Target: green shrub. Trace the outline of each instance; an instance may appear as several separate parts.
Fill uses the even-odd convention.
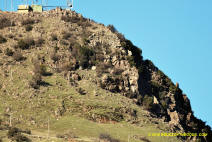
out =
[[[1,34],[0,36],[0,44],[3,43],[7,42],[7,41]]]
[[[64,33],[63,34],[63,39],[68,40],[71,36],[73,34],[66,32]]]
[[[160,101],[163,108],[166,109],[168,106],[167,102],[164,100],[162,100]]]
[[[17,135],[17,133],[19,133],[20,132],[18,128],[14,127],[12,128],[10,128],[7,134],[8,138],[11,138]]]
[[[126,40],[126,38],[122,43],[121,41],[121,45],[126,51],[130,51],[132,52],[132,56],[128,56],[127,59],[131,66],[135,66],[138,70],[139,69],[140,74],[142,71],[143,73],[142,62],[143,59],[142,54],[142,50],[135,46],[134,46],[130,40]]]
[[[26,18],[28,19],[24,19],[22,22],[22,25],[31,25],[35,23],[35,20],[30,18]]]
[[[135,60],[133,56],[127,56],[128,63],[129,63],[131,67],[136,66]]]
[[[0,29],[2,29],[6,27],[15,26],[15,23],[4,17],[0,17]]]
[[[92,66],[94,64],[95,56],[95,52],[93,50],[86,46],[81,46],[77,44],[75,45],[74,46],[72,50],[72,54],[78,61],[80,66],[83,66],[81,67],[86,68]]]
[[[108,63],[99,63],[101,64],[97,64],[97,66],[96,70],[99,75],[100,75],[104,73],[109,73],[108,69],[109,70],[111,68],[113,68],[112,64]]]
[[[143,105],[146,109],[151,110],[151,109],[153,105],[153,97],[149,96],[150,95],[145,95],[142,102]]]
[[[80,17],[72,16],[73,17],[67,16],[62,16],[61,19],[62,20],[66,22],[77,23],[80,21]]]
[[[17,61],[21,61],[25,59],[25,58],[20,51],[16,51],[15,53],[14,51],[13,58],[13,59]]]
[[[157,73],[161,78],[165,78],[166,77],[164,73],[160,70],[158,70]]]
[[[116,32],[117,37],[119,38],[121,42],[124,42],[126,40],[124,35],[118,32]]]
[[[8,34],[7,37],[11,39],[15,37],[13,34]]]
[[[86,95],[86,91],[80,87],[80,88],[77,89],[77,90],[80,95]]]
[[[84,18],[83,17],[73,16],[69,17],[71,16],[62,16],[61,19],[62,20],[66,22],[75,23],[79,26],[81,26],[85,28],[91,26],[91,23]]]
[[[116,33],[117,32],[116,28],[112,25],[108,25],[107,27],[111,32]]]
[[[70,44],[68,42],[64,40],[60,40],[60,44],[65,45],[63,46],[68,46]]]
[[[12,50],[8,48],[6,48],[5,53],[5,55],[9,56],[13,56],[14,53],[13,50]]]
[[[16,46],[15,47],[15,48],[19,48],[23,50],[28,49],[32,46],[35,45],[35,41],[33,39],[29,38],[25,39],[23,39],[19,40]]]
[[[83,40],[83,45],[88,45],[89,42],[90,44],[90,40],[84,37]]]
[[[55,52],[53,52],[50,56],[51,59],[55,62],[59,61],[60,60],[60,56]]]
[[[54,41],[58,40],[58,38],[56,34],[51,34],[51,40]]]
[[[34,27],[30,25],[26,25],[25,28],[26,31],[31,31],[33,28]]]
[[[8,138],[12,140],[12,141],[21,142],[30,142],[31,140],[21,134],[21,130],[17,129],[19,128],[11,127],[13,128],[10,128],[7,134]]]
[[[140,137],[139,139],[143,142],[152,142],[149,140],[145,137]]]
[[[29,83],[30,86],[35,89],[39,89],[39,88],[42,83],[42,78],[41,74],[37,73],[33,75],[32,79]]]
[[[177,89],[175,85],[171,84],[169,88],[169,91],[174,94],[177,92]]]
[[[47,68],[46,65],[42,64],[40,64],[36,63],[35,65],[34,63],[34,72],[35,74],[39,74],[44,76],[48,74],[47,72]]]
[[[66,62],[68,63],[64,63],[61,68],[61,71],[69,71],[76,70],[76,64],[71,62]]]
[[[160,91],[159,93],[159,97],[160,99],[164,99],[167,93],[164,91]]]
[[[101,134],[100,133],[99,138],[100,140],[104,140],[108,142],[120,142],[120,140],[112,138],[109,134],[103,134],[105,133]]]
[[[13,139],[17,142],[31,142],[31,140],[25,136],[18,133]]]
[[[36,39],[34,44],[39,47],[46,42],[45,41],[42,37],[39,37],[37,40]]]
[[[61,18],[61,20],[65,21],[66,22],[70,22],[71,21],[69,16],[64,16],[64,14]]]
[[[114,75],[120,75],[125,71],[123,69],[115,68],[113,72]]]

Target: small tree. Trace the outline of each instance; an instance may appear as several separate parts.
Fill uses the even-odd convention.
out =
[[[34,72],[35,74],[39,74],[45,76],[47,73],[47,69],[46,65],[37,63],[35,63],[34,66]]]
[[[42,83],[42,76],[41,75],[37,73],[38,74],[34,74],[31,81],[29,83],[30,86],[35,89],[38,89]]]

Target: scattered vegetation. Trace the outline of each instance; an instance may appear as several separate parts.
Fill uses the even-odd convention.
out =
[[[152,142],[149,140],[145,137],[141,137],[140,140],[144,142]]]
[[[112,25],[108,25],[107,27],[111,32],[116,33],[117,31],[117,29]]]
[[[49,84],[43,81],[42,80],[42,76],[47,76],[52,74],[48,72],[47,73],[47,69],[46,65],[38,63],[40,62],[36,60],[34,63],[34,67],[33,72],[34,73],[30,82],[29,83],[30,86],[35,89],[40,89],[38,88],[42,85],[49,85]]]
[[[81,26],[85,28],[91,26],[90,22],[86,20],[86,19],[81,16],[80,17],[78,16],[62,16],[61,19],[62,20],[66,22],[76,23],[78,26]]]
[[[21,61],[27,59],[22,55],[21,51],[17,50],[18,51],[15,51],[13,55],[13,59],[17,61]]]
[[[58,39],[57,35],[55,34],[51,34],[51,41],[57,41]]]
[[[34,41],[35,43],[34,44],[39,47],[43,45],[45,42],[45,40],[41,37],[38,38],[38,39]]]
[[[74,46],[72,50],[72,54],[79,63],[80,66],[84,68],[86,68],[90,67],[95,64],[95,52],[90,48],[86,46],[81,46],[77,44],[75,45]]]
[[[60,60],[60,56],[57,54],[55,50],[51,53],[50,57],[54,62],[54,63]]]
[[[98,63],[96,70],[99,75],[102,75],[104,73],[109,73],[109,69],[113,67],[111,63],[100,63],[99,65]]]
[[[118,68],[114,68],[113,74],[116,75],[120,75],[125,71],[122,69]]]
[[[25,28],[26,31],[31,31],[33,28],[33,26],[31,25],[26,25]]]
[[[21,142],[30,142],[32,141],[25,136],[21,134],[21,130],[17,129],[19,128],[13,127],[11,128],[10,128],[7,134],[8,138],[12,140],[12,141]]]
[[[86,95],[86,91],[80,87],[80,88],[77,89],[77,90],[80,95]]]
[[[8,48],[6,48],[5,53],[5,55],[9,56],[13,56],[14,53],[12,49]]]
[[[77,67],[76,63],[70,62],[66,62],[68,63],[63,63],[60,71],[72,71],[77,69]]]
[[[1,34],[0,37],[0,44],[7,42],[7,41]]]
[[[23,50],[29,49],[31,46],[35,45],[35,43],[34,39],[30,38],[25,38],[27,39],[22,39],[18,41],[17,46],[16,44],[15,48],[19,48]]]
[[[129,63],[133,66],[135,66],[139,69],[142,65],[142,59],[143,59],[141,55],[142,53],[141,49],[137,48],[139,47],[134,46],[130,40],[126,40],[122,42],[121,41],[121,46],[124,47],[125,50],[127,51],[131,51],[132,55],[130,58],[128,58]]]
[[[46,65],[37,63],[35,63],[34,66],[34,70],[32,71],[36,74],[39,74],[45,76],[48,74]]]
[[[15,23],[14,22],[9,20],[8,18],[4,17],[0,17],[0,29],[2,29],[6,27],[15,26]]]
[[[22,25],[31,25],[35,23],[35,20],[31,18],[26,18],[28,19],[24,19],[22,22]]]
[[[30,97],[30,106],[26,112],[30,112],[30,118],[24,113],[19,116],[19,110],[22,111],[26,103],[21,104],[18,99],[16,100],[15,105],[11,104],[12,111],[14,115],[13,124],[22,124],[26,122],[26,126],[33,124],[40,128],[46,126],[46,119],[40,118],[50,112],[51,121],[51,127],[57,129],[58,126],[62,128],[61,123],[67,124],[66,122],[71,123],[70,127],[64,128],[64,130],[77,128],[72,131],[81,133],[82,126],[77,127],[69,120],[76,116],[72,115],[77,110],[81,116],[94,122],[105,123],[113,127],[110,123],[115,123],[126,119],[121,127],[126,128],[125,124],[129,125],[128,120],[136,130],[145,129],[146,123],[141,124],[139,120],[140,116],[143,112],[139,107],[133,104],[127,99],[123,97],[126,96],[133,99],[133,103],[137,101],[139,105],[143,105],[147,110],[153,110],[156,106],[153,102],[153,95],[157,98],[159,103],[157,107],[166,110],[171,101],[167,94],[170,93],[174,94],[177,105],[176,109],[182,109],[183,112],[188,113],[182,108],[189,108],[189,103],[181,94],[182,92],[177,85],[175,86],[168,77],[159,70],[156,76],[160,75],[159,81],[151,82],[152,76],[152,71],[158,71],[150,60],[142,60],[142,51],[135,46],[120,33],[116,29],[112,24],[107,27],[111,32],[106,34],[115,33],[120,40],[122,46],[128,55],[126,56],[120,52],[113,52],[117,49],[111,47],[102,40],[93,47],[93,41],[97,40],[96,34],[93,36],[94,40],[88,38],[92,33],[85,29],[93,23],[83,17],[72,15],[74,16],[62,16],[61,21],[70,22],[72,27],[66,28],[72,30],[77,26],[81,26],[78,32],[74,31],[70,33],[68,30],[60,35],[54,34],[48,34],[52,31],[44,32],[44,37],[50,40],[43,48],[37,48],[32,54],[28,51],[22,51],[37,46],[41,47],[46,41],[40,37],[39,39],[25,38],[29,33],[24,32],[21,34],[7,34],[8,36],[4,37],[0,34],[0,43],[9,42],[1,45],[0,54],[2,50],[7,56],[11,56],[16,61],[21,61],[32,55],[38,54],[42,56],[34,66],[33,72],[29,72],[31,60],[30,59],[25,62],[21,62],[17,64],[13,61],[9,60],[2,72],[4,76],[10,76],[10,72],[7,71],[7,65],[18,65],[16,70],[11,73],[14,87],[10,91],[10,82],[2,82],[0,85],[3,93],[11,93],[9,100],[21,97],[24,99]],[[125,70],[120,69],[110,63],[114,56],[121,56],[120,60],[127,60],[132,67],[136,67],[139,71],[141,77],[139,81],[144,84],[141,89],[142,94],[133,93],[124,89],[126,83],[130,89],[129,81],[126,70],[126,80],[124,80],[122,74]],[[8,138],[14,141],[28,141],[26,137],[20,133],[24,132],[16,128],[11,128],[8,132]],[[26,31],[31,31],[36,20],[28,18],[21,22]],[[120,140],[115,139],[110,134],[101,134],[94,132],[98,138],[102,140],[114,142],[119,142]],[[65,100],[66,111],[67,115],[63,118],[60,114],[60,102],[62,99]],[[205,123],[195,122],[193,121],[188,124],[205,132]],[[28,85],[34,89],[18,92],[13,94],[16,88],[24,89],[28,89],[25,82],[30,76],[31,78]],[[125,109],[132,106],[137,108],[138,111],[128,113],[126,109],[122,110],[118,108],[121,104]],[[11,20],[2,22],[0,18],[0,29],[6,27],[11,26]],[[42,30],[50,30],[55,28],[49,28],[48,22],[37,25]],[[63,72],[58,73],[51,77],[47,69],[55,69]],[[49,55],[45,56],[49,50],[45,46],[51,46],[56,49],[50,55],[49,61]],[[10,41],[14,42],[18,40],[14,50],[8,47]],[[77,78],[73,77],[73,71],[83,78],[80,82],[76,82]],[[56,136],[64,139],[71,138],[70,134]],[[49,88],[39,87],[49,83],[55,84]],[[111,40],[109,36],[104,36],[105,29],[101,29],[103,38]],[[21,88],[17,84],[18,77],[23,82]],[[98,85],[103,86],[98,79],[105,82],[104,87],[98,89]],[[29,92],[29,96],[23,97],[22,92]],[[124,133],[120,137],[121,140],[125,140],[126,136]],[[40,97],[36,99],[31,99],[34,94]],[[134,127],[134,125],[143,125],[143,128]],[[1,59],[0,65],[4,64],[5,59]],[[149,142],[145,137],[139,140]],[[95,78],[97,73],[103,78]],[[8,116],[5,117],[6,121],[3,123],[8,123]],[[58,121],[55,121],[58,116],[62,118]],[[92,93],[95,95],[91,95],[94,88],[97,93]],[[58,32],[65,28],[62,25]],[[80,67],[87,70],[76,70]],[[92,66],[96,66],[93,70],[89,70]],[[89,94],[89,98],[81,95]],[[123,96],[120,100],[119,95],[123,93]],[[21,105],[15,108],[17,102]],[[5,103],[1,103],[2,107],[5,107]],[[46,96],[51,98],[46,101]],[[54,114],[59,110],[59,115]],[[123,130],[127,135],[128,130]],[[91,29],[97,28],[97,26],[93,26]],[[88,86],[90,82],[92,82],[92,86]],[[33,76],[26,75],[28,72]],[[21,100],[21,101],[28,102],[28,100]],[[13,28],[18,31],[18,27]],[[35,118],[34,116],[39,114],[39,116]],[[131,116],[136,117],[136,121]],[[92,126],[97,124],[92,122]],[[5,87],[9,90],[4,91]],[[3,98],[4,102],[8,99]],[[80,40],[80,44],[76,43]],[[134,99],[137,95],[137,100]],[[33,113],[32,109],[36,110]],[[150,137],[150,140],[155,139]],[[74,83],[78,85],[71,85]],[[92,99],[92,101],[85,100]],[[176,110],[180,112],[182,110]],[[58,123],[56,125],[52,123]],[[99,130],[99,126],[96,130]],[[106,132],[105,130],[100,132]],[[6,86],[8,83],[9,87]],[[116,94],[117,98],[114,97]],[[76,90],[72,88],[77,88]],[[103,100],[105,99],[107,103]],[[98,31],[99,29],[94,30]]]
[[[56,137],[59,138],[69,139],[78,138],[75,134],[69,131],[68,133],[62,134],[57,134]]]
[[[13,34],[8,34],[7,37],[11,39],[15,37]]]
[[[148,95],[145,95],[143,98],[143,99],[142,103],[144,107],[148,110],[151,110],[153,106],[153,97]]]
[[[37,74],[39,73],[35,74],[34,74],[30,82],[29,83],[30,86],[35,89],[39,89],[39,88],[42,83],[42,78],[41,74]]]
[[[60,44],[66,46],[70,45],[69,44],[66,40],[60,40]]]
[[[64,32],[63,35],[63,39],[68,40],[71,36],[72,34],[68,32]]]
[[[108,142],[120,142],[120,140],[112,138],[109,134],[100,134],[99,137],[100,140],[104,140]]]

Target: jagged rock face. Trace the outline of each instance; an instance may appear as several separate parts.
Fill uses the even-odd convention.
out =
[[[110,72],[109,74],[104,74],[99,82],[100,85],[104,88],[113,92],[122,92],[124,95],[126,92],[130,92],[137,95],[138,91],[138,86],[137,82],[139,77],[138,71],[135,67],[131,67],[128,61],[122,59],[126,59],[127,56],[132,56],[132,53],[131,55],[122,47],[121,46],[120,39],[113,33],[108,29],[106,29],[106,32],[100,32],[92,34],[89,38],[90,43],[88,44],[91,46],[96,46],[100,43],[109,45],[110,54],[107,53],[106,49],[102,49],[103,51],[104,59],[103,63],[108,64],[106,63],[111,63],[113,67]],[[113,76],[115,72],[114,68],[124,71],[117,77],[118,76]]]

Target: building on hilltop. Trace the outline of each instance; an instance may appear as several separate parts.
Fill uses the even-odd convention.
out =
[[[36,12],[42,12],[43,10],[43,6],[41,5],[19,5],[18,8],[18,13],[27,13],[31,11]]]

